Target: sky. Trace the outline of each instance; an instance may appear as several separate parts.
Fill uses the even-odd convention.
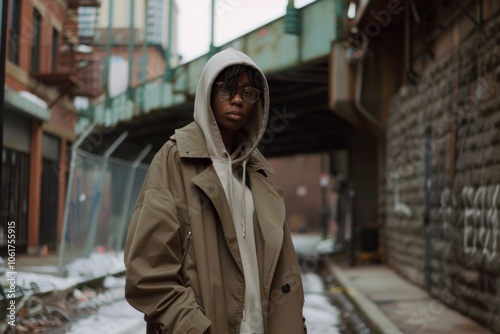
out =
[[[217,46],[224,44],[277,18],[285,15],[288,0],[216,0],[214,44]],[[208,52],[210,43],[211,17],[211,1],[207,0],[175,0],[178,8],[178,28],[177,35],[179,52],[182,56],[181,62],[184,63]],[[300,8],[314,1],[315,0],[295,0],[295,7]]]

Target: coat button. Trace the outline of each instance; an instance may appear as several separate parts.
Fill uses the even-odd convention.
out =
[[[282,288],[283,293],[289,293],[290,291],[290,285],[286,283],[286,284],[283,285]]]

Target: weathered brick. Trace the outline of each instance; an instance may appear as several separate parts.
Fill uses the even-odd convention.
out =
[[[390,153],[403,154],[410,161],[411,171],[400,183],[400,198],[412,208],[414,215],[411,219],[398,217],[393,208],[393,199],[388,195],[385,204],[387,246],[388,256],[401,274],[417,284],[423,284],[423,270],[425,250],[424,234],[421,218],[424,208],[424,162],[419,157],[419,143],[423,142],[426,127],[431,127],[433,136],[431,157],[432,175],[431,211],[430,216],[433,230],[431,267],[432,295],[440,295],[448,290],[442,281],[458,276],[464,288],[460,293],[450,294],[454,298],[449,304],[483,323],[490,322],[489,329],[500,328],[500,322],[486,309],[498,300],[500,285],[485,283],[485,277],[500,277],[500,261],[496,258],[489,258],[482,249],[493,251],[493,241],[484,239],[490,225],[479,235],[479,222],[467,221],[467,230],[465,225],[466,206],[481,209],[479,218],[486,217],[492,206],[500,208],[500,196],[492,203],[496,187],[500,182],[500,94],[495,94],[490,97],[479,99],[477,95],[481,80],[490,80],[500,76],[497,63],[500,57],[493,55],[500,41],[500,18],[498,18],[498,29],[490,33],[495,37],[488,40],[488,48],[477,36],[460,49],[461,56],[454,54],[435,61],[423,75],[422,84],[402,89],[399,96],[395,98],[389,117],[387,148],[387,166],[399,166]],[[452,115],[457,115],[455,147],[450,147]],[[441,196],[444,189],[451,186],[452,200],[448,200],[443,211]],[[485,201],[474,202],[477,191],[480,186],[487,186]],[[464,188],[473,192],[470,199],[462,198]],[[475,252],[464,248],[464,238],[467,231],[467,247],[476,246]],[[497,250],[500,254],[500,236],[497,236]],[[455,161],[450,161],[451,153],[455,155]],[[455,173],[454,179],[450,180],[452,169]],[[485,52],[477,52],[481,46]]]

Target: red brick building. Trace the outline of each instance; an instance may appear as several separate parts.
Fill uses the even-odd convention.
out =
[[[4,117],[4,142],[2,158],[3,170],[0,233],[0,250],[6,250],[6,225],[8,221],[15,221],[17,230],[17,246],[18,252],[36,253],[45,244],[51,249],[56,248],[61,236],[67,173],[68,148],[75,139],[74,129],[77,116],[73,101],[75,95],[86,95],[82,82],[78,79],[78,75],[92,69],[87,65],[82,67],[79,62],[83,59],[76,52],[78,44],[76,13],[82,1],[44,0],[10,0],[8,5],[6,73],[6,91]],[[84,1],[86,6],[98,6],[98,1]]]

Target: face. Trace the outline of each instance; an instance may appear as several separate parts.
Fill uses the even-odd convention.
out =
[[[216,93],[211,102],[211,106],[216,120],[221,132],[224,130],[228,130],[235,131],[241,129],[246,123],[251,113],[255,103],[249,103],[242,100],[242,88],[232,98],[226,99],[222,98]],[[243,71],[238,77],[238,84],[240,88],[250,85],[248,75],[246,71]]]

